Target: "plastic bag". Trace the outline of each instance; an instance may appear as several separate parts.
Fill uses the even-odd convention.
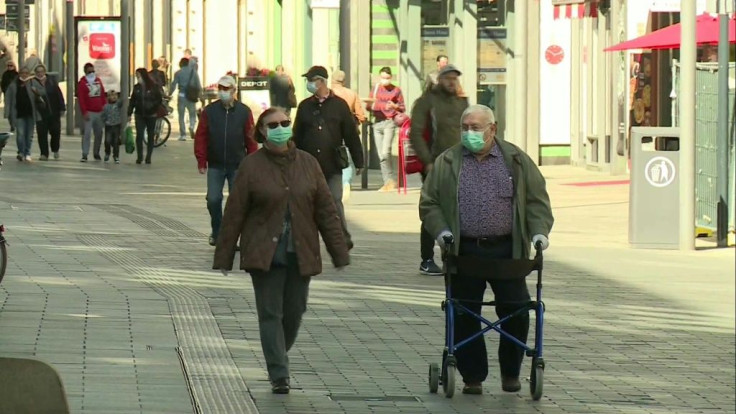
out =
[[[132,126],[127,126],[125,130],[125,149],[126,153],[131,154],[135,152],[135,140]]]

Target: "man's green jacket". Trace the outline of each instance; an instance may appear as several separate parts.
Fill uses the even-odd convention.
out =
[[[495,138],[514,183],[512,241],[513,239],[513,258],[517,259],[530,257],[531,238],[538,234],[548,237],[554,221],[544,178],[529,156],[514,145],[497,138]],[[458,187],[464,147],[457,145],[439,155],[422,188],[419,206],[420,217],[427,231],[436,238],[443,230],[448,230],[455,236],[454,255],[459,254],[460,223],[458,204]]]

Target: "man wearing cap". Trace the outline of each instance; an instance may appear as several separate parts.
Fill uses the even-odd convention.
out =
[[[297,147],[313,155],[319,163],[326,179],[340,216],[349,248],[352,248],[353,244],[347,228],[342,201],[343,191],[342,172],[345,167],[343,154],[345,150],[344,145],[349,151],[356,168],[357,175],[363,167],[363,153],[353,114],[345,101],[337,96],[327,87],[328,72],[323,66],[313,66],[303,76],[307,82],[306,88],[312,95],[304,100],[298,105],[293,128],[293,139]]]
[[[423,181],[433,164],[435,159],[442,153],[460,142],[461,132],[460,124],[463,111],[469,106],[466,98],[458,96],[458,77],[462,74],[454,65],[448,64],[441,69],[438,74],[438,83],[416,101],[411,112],[412,126],[409,136],[411,145],[425,167],[422,175]],[[420,247],[421,254],[420,273],[425,275],[438,276],[443,275],[442,271],[434,261],[434,250],[435,238],[422,226],[421,230]],[[424,133],[429,128],[429,143],[425,142]]]
[[[209,244],[214,247],[218,236],[222,219],[223,188],[226,180],[230,189],[240,163],[245,156],[258,150],[258,146],[254,139],[254,123],[252,111],[245,105],[235,100],[236,86],[235,78],[228,76],[223,76],[218,82],[218,100],[204,107],[200,116],[195,136],[194,152],[196,157],[200,174],[207,174],[207,206],[211,219],[212,232],[209,238]]]

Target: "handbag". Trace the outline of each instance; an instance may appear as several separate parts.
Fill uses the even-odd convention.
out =
[[[337,158],[337,164],[340,169],[344,169],[350,166],[347,146],[341,145],[336,148]]]

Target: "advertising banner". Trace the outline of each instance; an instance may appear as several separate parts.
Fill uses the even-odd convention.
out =
[[[540,2],[541,12],[540,31],[541,35],[540,54],[540,145],[569,145],[571,132],[571,22],[567,19],[554,20],[553,5],[549,2]],[[575,82],[581,82],[577,78]]]
[[[270,94],[269,89],[270,85],[270,81],[268,77],[256,76],[238,77],[239,95],[239,100],[250,108],[253,113],[254,118],[256,118],[264,111],[270,107]]]
[[[507,42],[507,28],[492,28],[484,27],[478,29],[478,53],[477,51],[478,84],[483,85],[506,84],[507,66],[506,54]]]
[[[96,74],[101,80],[106,90],[121,91],[121,22],[119,18],[86,17],[77,17],[76,21],[77,57],[77,81],[84,73],[83,67],[87,62],[94,65]]]
[[[423,27],[421,31],[422,47],[422,80],[430,73],[436,70],[436,58],[440,55],[449,55],[449,27]]]

